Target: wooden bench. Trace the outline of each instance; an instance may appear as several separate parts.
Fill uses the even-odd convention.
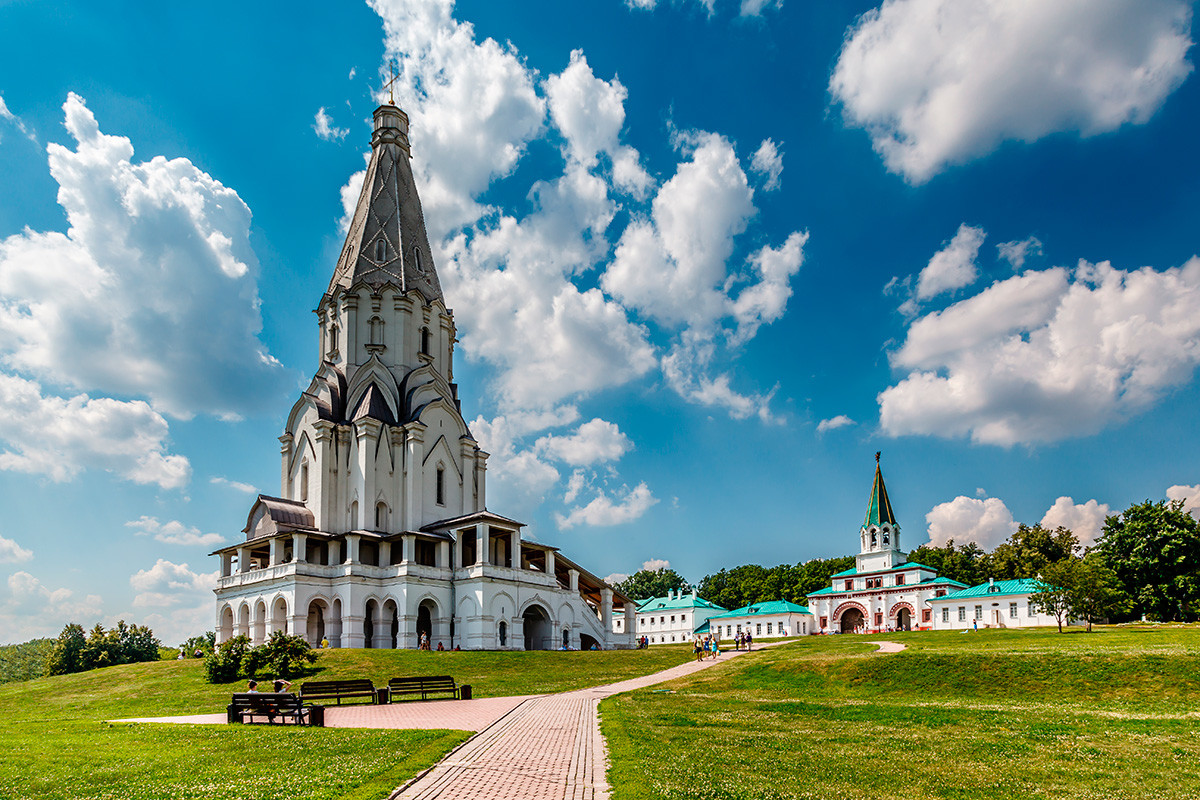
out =
[[[369,697],[371,703],[378,703],[378,693],[371,680],[361,679],[351,680],[311,681],[301,684],[300,698],[305,701],[323,699],[336,699],[337,705],[341,704],[343,698]]]
[[[248,692],[233,694],[231,702],[227,707],[227,723],[254,723],[307,725],[324,727],[324,708],[303,704],[302,700],[293,693],[269,693]]]
[[[422,700],[428,699],[430,693],[449,693],[454,700],[459,698],[460,690],[451,676],[412,676],[414,677],[392,678],[389,682],[388,687],[389,697],[394,700],[397,695],[420,695]]]

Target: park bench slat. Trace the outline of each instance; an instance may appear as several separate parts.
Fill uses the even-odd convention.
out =
[[[378,693],[372,682],[366,679],[347,679],[328,681],[309,681],[302,684],[300,694],[302,699],[336,699],[339,706],[343,698],[368,697],[372,703],[378,702]]]
[[[266,724],[289,724],[323,726],[323,709],[305,704],[294,693],[270,693],[247,692],[234,694],[227,709],[227,722],[232,723],[256,723],[264,721],[256,718],[265,718]]]
[[[460,690],[451,676],[411,676],[407,677],[392,678],[388,685],[389,696],[394,697],[398,695],[420,695],[422,700],[427,699],[430,694],[437,693],[448,693],[455,699],[459,698]]]

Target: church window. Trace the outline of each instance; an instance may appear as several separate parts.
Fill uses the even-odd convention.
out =
[[[949,608],[945,606],[942,610],[941,620],[944,624],[949,622]]]
[[[672,614],[671,619],[671,623],[674,624],[676,620],[676,616]]]
[[[383,340],[384,322],[380,316],[374,316],[369,320],[370,338],[369,343],[373,345],[383,345]]]
[[[760,623],[756,623],[756,626],[755,635],[761,635],[762,631],[762,624]]]
[[[445,469],[439,466],[436,471],[435,486],[436,503],[439,505],[445,505],[444,477]]]
[[[877,546],[877,536],[876,531],[872,528],[870,540],[872,549]]]
[[[335,325],[331,325],[329,329],[329,346],[327,352],[329,356],[334,356],[338,351],[338,327]]]
[[[375,529],[378,531],[382,531],[386,529],[388,523],[387,519],[388,513],[388,509],[387,504],[383,502],[379,502],[376,507],[375,520]]]
[[[769,622],[767,624],[767,635],[772,635],[772,633],[773,623]]]
[[[307,462],[303,462],[301,466],[299,481],[299,498],[301,502],[306,502],[308,498],[308,480],[309,470]]]
[[[946,591],[945,589],[939,589],[935,591],[935,597],[941,597],[945,596],[947,592]]]
[[[506,646],[507,634],[507,623],[504,621],[500,621],[498,632],[499,643],[501,647]]]
[[[681,614],[680,619],[681,624],[685,624],[687,623],[687,619],[686,615],[682,615]]]
[[[386,241],[382,238],[376,240],[375,247],[375,262],[382,262],[386,259],[387,251]]]
[[[883,613],[875,613],[875,626],[878,627],[882,626],[883,620]]]
[[[853,590],[853,580],[845,580],[845,591],[849,591]]]
[[[350,527],[353,531],[359,528],[359,506],[357,500],[351,503],[350,514]]]
[[[922,622],[930,622],[931,620],[932,611],[929,609],[922,609]]]
[[[1012,601],[1009,605],[1009,616],[1014,619],[1018,618],[1018,604]]]
[[[676,640],[676,639],[675,635],[672,635],[671,638],[671,642],[675,642]]]
[[[727,624],[726,629],[726,636],[731,635],[731,626]],[[739,628],[740,630],[740,625]]]
[[[660,624],[665,624],[666,622],[666,618],[665,616],[661,616],[659,622],[660,620]]]
[[[824,616],[820,618],[820,624],[821,628],[826,628],[828,625],[828,618]]]
[[[974,615],[974,619],[979,620],[983,619],[983,607],[980,605],[976,605],[974,609],[975,613]]]
[[[421,331],[420,348],[420,352],[425,355],[430,355],[430,332],[427,327],[423,327]]]
[[[897,574],[895,577],[896,585],[905,585],[905,576],[902,574]]]
[[[966,609],[963,605],[958,608],[958,621],[966,621]]]

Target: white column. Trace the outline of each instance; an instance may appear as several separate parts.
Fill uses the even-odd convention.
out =
[[[636,616],[636,605],[628,602],[624,604],[625,634],[626,642],[631,646],[635,646],[636,632],[636,626],[635,622]]]
[[[578,593],[579,589],[578,585],[580,574],[578,570],[572,569],[569,572],[569,588],[572,593]]]
[[[293,437],[291,433],[286,433],[278,438],[281,445],[281,483],[280,496],[289,499],[299,499],[293,498],[289,488],[289,468],[293,446]]]
[[[455,531],[453,568],[460,568],[464,566],[463,562],[464,553],[463,546],[463,537],[466,529]]]
[[[306,555],[307,539],[306,534],[294,532],[292,537],[293,541],[293,562],[298,563],[306,563]]]
[[[380,566],[390,566],[391,562],[391,555],[392,543],[389,541],[380,541],[378,546],[379,548],[379,556],[378,560]]]
[[[237,551],[239,564],[238,572],[249,572],[249,566],[250,560],[249,555],[250,551],[248,547],[239,547]]]
[[[553,578],[555,575],[555,554],[553,550],[547,550],[545,562],[546,566],[546,574]]]
[[[359,562],[359,535],[355,534],[347,534],[345,538],[345,555],[344,563],[351,564],[355,564]]]
[[[603,629],[607,632],[612,632],[613,593],[611,589],[604,587],[601,591],[601,621]]]
[[[481,524],[477,524],[474,529],[475,533],[476,547],[476,563],[480,565],[489,563],[488,556],[488,547],[489,541],[488,526]]]
[[[423,483],[420,478],[422,466],[424,426],[419,423],[410,423],[407,434],[405,454],[405,477],[406,495],[404,528],[411,530],[418,530],[422,524],[423,506]]]
[[[447,569],[452,567],[450,560],[451,551],[449,542],[443,540],[438,542],[436,546],[436,550],[435,563],[437,567]]]
[[[414,551],[415,537],[411,535],[404,535],[401,540],[402,552],[402,563],[407,564],[411,563],[414,559]]]
[[[360,648],[364,647],[364,617],[360,615],[356,615],[344,614],[342,622],[341,641],[339,646],[345,648]]]
[[[221,577],[229,577],[232,573],[232,561],[233,553],[227,551],[221,553]]]
[[[269,542],[269,564],[273,566],[281,563],[282,559],[282,541],[277,537],[272,537]]]
[[[512,536],[512,564],[514,569],[522,569],[522,548],[519,531]]]

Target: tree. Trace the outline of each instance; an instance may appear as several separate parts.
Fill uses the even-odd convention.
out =
[[[640,570],[614,586],[614,588],[633,599],[641,601],[656,597],[665,596],[671,591],[691,592],[691,587],[685,579],[674,570],[665,567],[654,570]]]
[[[201,635],[191,637],[178,646],[184,657],[193,657],[195,653],[199,652],[201,657],[202,656],[212,653],[215,647],[215,631],[208,631]]]
[[[66,625],[54,643],[53,647],[47,658],[45,670],[46,675],[57,675],[74,673],[84,670],[82,654],[86,644],[86,638],[82,627],[74,623]]]
[[[251,653],[254,657],[254,673],[250,675],[250,668],[246,667],[247,677],[261,676],[290,678],[302,673],[307,665],[316,661],[316,655],[305,639],[297,635],[289,635],[281,631],[275,631],[266,643],[254,649]]]
[[[250,639],[244,635],[238,635],[227,640],[205,658],[204,666],[207,681],[211,683],[227,683],[237,679],[242,669],[243,661],[250,647]]]
[[[1094,621],[1125,610],[1130,606],[1130,600],[1122,588],[1116,575],[1106,567],[1098,553],[1091,553],[1079,561],[1074,573],[1074,583],[1070,599],[1072,615],[1087,620],[1087,629],[1090,633]]]
[[[1063,622],[1068,620],[1072,609],[1073,589],[1077,582],[1078,559],[1068,558],[1046,566],[1042,575],[1037,578],[1037,591],[1030,596],[1029,604],[1033,610],[1054,615],[1057,621],[1059,633],[1063,633]]]
[[[1148,500],[1106,519],[1103,534],[1095,548],[1106,566],[1115,573],[1125,593],[1133,599],[1132,609],[1135,613],[1165,621],[1194,621],[1200,614],[1200,574],[1195,566],[1200,562],[1200,522],[1182,510],[1182,501],[1154,503]]]
[[[1077,537],[1068,529],[1061,527],[1052,532],[1038,524],[1031,527],[1021,523],[1017,530],[1003,543],[997,546],[989,556],[991,577],[999,579],[1032,579],[1044,571],[1047,566],[1078,554],[1080,548]]]
[[[908,556],[908,561],[925,565],[936,571],[940,577],[960,582],[970,586],[978,585],[987,579],[991,571],[989,555],[973,541],[956,547],[952,539],[943,546],[924,545],[911,551]]]

